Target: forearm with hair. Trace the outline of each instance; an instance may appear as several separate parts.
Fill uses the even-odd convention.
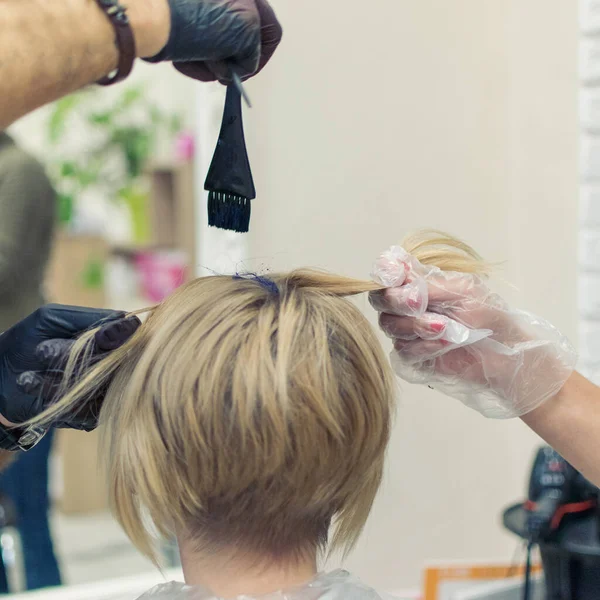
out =
[[[20,117],[35,109],[96,81],[116,67],[118,57],[113,27],[95,0],[0,0],[0,130],[5,128]],[[167,0],[124,0],[134,32],[139,56],[151,56],[160,51],[168,39],[170,24],[169,10]]]
[[[524,416],[522,420],[594,484],[600,485],[600,388],[595,385],[578,373],[574,373],[557,396],[547,402],[534,411]]]

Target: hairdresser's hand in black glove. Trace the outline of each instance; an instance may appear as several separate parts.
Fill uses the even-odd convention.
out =
[[[96,345],[93,356],[98,359],[124,344],[135,332],[141,323],[136,317],[127,318],[124,312],[57,305],[47,305],[37,310],[19,323],[0,335],[0,413],[3,424],[20,424],[35,417],[54,401],[70,349],[77,337],[85,331],[105,323],[96,335]],[[89,431],[97,426],[97,411],[103,400],[103,395],[100,391],[99,397],[89,399],[89,411],[84,409],[55,425]]]
[[[230,67],[243,79],[253,76],[265,66],[275,51],[282,37],[282,29],[268,0],[168,0],[171,13],[171,29],[168,43],[158,55],[147,59],[151,62],[171,61],[179,71],[188,76],[201,81],[230,81]]]

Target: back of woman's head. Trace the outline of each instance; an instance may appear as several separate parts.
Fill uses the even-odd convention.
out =
[[[377,284],[305,270],[268,277],[206,277],[183,286],[150,314],[136,336],[78,379],[95,332],[86,333],[77,343],[68,364],[64,397],[40,418],[47,423],[61,413],[78,409],[99,386],[109,386],[100,417],[104,443],[101,455],[106,464],[112,508],[127,533],[144,553],[155,556],[143,517],[147,512],[161,535],[177,534],[203,547],[227,546],[278,558],[325,546],[331,522],[335,525],[330,548],[349,549],[361,533],[381,480],[396,388],[389,364],[368,321],[346,296],[381,289]],[[470,271],[483,269],[479,256],[456,239],[434,232],[412,237],[407,249],[427,264]]]
[[[96,367],[66,395],[57,410],[86,396],[88,390],[112,379],[101,413],[104,441],[103,460],[107,461],[109,487],[113,509],[130,538],[148,555],[153,553],[143,520],[145,510],[164,536],[176,531],[201,545],[224,545],[280,556],[324,545],[332,518],[336,523],[333,545],[347,547],[355,541],[367,517],[381,479],[394,399],[394,379],[378,340],[364,316],[345,296],[375,289],[377,285],[305,270],[261,278],[206,277],[186,284],[155,310],[132,340]]]

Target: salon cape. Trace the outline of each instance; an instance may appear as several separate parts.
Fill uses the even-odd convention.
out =
[[[239,595],[236,600],[392,600],[391,596],[378,593],[344,570],[337,570],[330,573],[319,575],[306,585],[285,591],[276,592],[254,598],[249,596]],[[137,600],[221,600],[205,588],[197,586],[190,586],[180,583],[173,582],[156,586]]]

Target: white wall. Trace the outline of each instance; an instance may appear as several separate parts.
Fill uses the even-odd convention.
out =
[[[577,163],[576,82],[577,17],[575,3],[540,0],[374,0],[370,2],[335,0],[273,0],[285,27],[285,40],[271,66],[248,87],[255,106],[246,117],[257,190],[247,265],[253,269],[316,266],[351,275],[367,277],[374,257],[410,229],[425,227],[443,228],[468,240],[490,260],[506,262],[500,275],[517,287],[501,282],[497,285],[512,301],[543,314],[574,338],[575,334]],[[372,583],[391,590],[416,584],[423,562],[430,559],[487,558],[510,560],[517,540],[503,533],[499,520],[502,507],[522,497],[536,439],[520,422],[490,422],[430,390],[403,385],[401,402],[389,459],[389,474],[365,535],[346,565]]]

